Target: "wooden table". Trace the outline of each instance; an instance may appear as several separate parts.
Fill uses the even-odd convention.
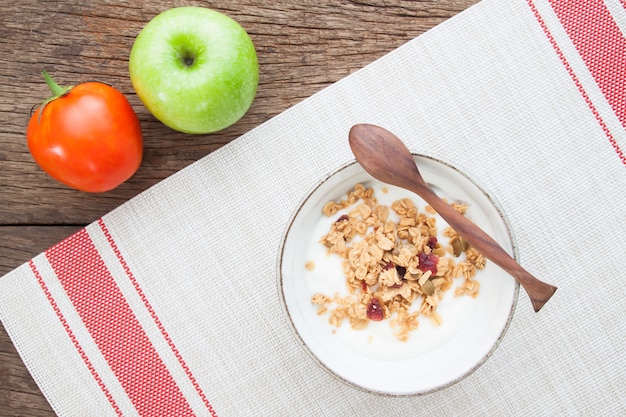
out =
[[[134,2],[101,1],[96,3],[65,0],[51,2],[2,0],[0,21],[0,276],[6,273],[156,183],[297,103],[472,5],[478,0],[443,0],[299,1],[226,0],[219,2],[169,2],[161,0]],[[168,8],[183,5],[202,5],[220,10],[237,20],[249,33],[257,49],[260,66],[260,81],[256,99],[248,113],[238,123],[217,134],[192,136],[173,131],[154,119],[137,98],[129,81],[128,58],[135,36],[152,17]],[[124,93],[135,109],[141,121],[144,136],[144,158],[141,167],[134,177],[113,191],[95,195],[72,190],[54,181],[39,169],[29,154],[24,134],[32,107],[48,97],[48,89],[39,73],[45,67],[60,85],[68,85],[93,80],[108,83]],[[0,416],[53,416],[53,412],[17,353],[4,328],[0,324]]]

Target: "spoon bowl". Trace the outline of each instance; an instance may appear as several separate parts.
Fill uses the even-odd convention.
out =
[[[401,140],[392,133],[381,127],[368,124],[359,124],[352,127],[349,133],[349,140],[350,146],[357,160],[368,173],[380,181],[406,189],[418,195],[425,201],[461,236],[472,246],[490,260],[499,266],[517,280],[527,293],[532,303],[534,311],[538,312],[553,295],[557,288],[534,277],[513,259],[495,240],[464,216],[459,213],[437,195],[429,186],[421,175],[411,153]]]

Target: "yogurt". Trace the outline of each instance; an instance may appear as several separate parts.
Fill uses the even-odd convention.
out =
[[[366,328],[361,330],[352,329],[347,318],[338,329],[328,323],[329,313],[317,316],[317,306],[311,305],[311,314],[324,323],[329,334],[354,353],[382,360],[405,360],[422,354],[436,348],[450,339],[465,323],[477,300],[466,296],[454,297],[454,289],[463,282],[462,277],[454,280],[453,286],[445,293],[436,310],[441,318],[441,326],[435,326],[428,317],[418,316],[419,324],[418,328],[411,332],[407,341],[397,340],[389,318],[379,322],[370,321]],[[332,298],[336,294],[343,296],[350,295],[341,266],[343,258],[336,254],[328,254],[325,246],[319,240],[329,232],[331,225],[338,217],[355,208],[351,206],[330,217],[321,215],[312,228],[313,232],[305,246],[306,250],[306,259],[313,266],[304,272],[304,278],[310,297],[319,292]],[[421,212],[425,212],[425,202],[418,196],[400,188],[382,184],[378,182],[367,183],[367,188],[374,188],[374,194],[379,204],[390,206],[394,201],[404,198],[409,198]],[[438,241],[445,246],[449,239],[441,234],[448,224],[439,216],[428,213],[430,217],[435,217],[437,223]],[[414,301],[412,309],[417,310],[421,304],[421,297]],[[390,217],[393,221],[395,214],[390,209]],[[329,305],[329,310],[335,306]]]

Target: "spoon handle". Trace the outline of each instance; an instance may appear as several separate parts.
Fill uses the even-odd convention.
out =
[[[535,312],[539,311],[558,288],[539,280],[529,273],[520,265],[490,236],[434,193],[425,183],[418,183],[413,191],[422,197],[434,210],[438,212],[445,221],[474,248],[514,277],[526,291],[531,300]]]

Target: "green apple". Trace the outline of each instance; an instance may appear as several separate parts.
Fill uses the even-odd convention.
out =
[[[130,54],[129,71],[132,84],[138,96],[150,112],[163,123],[171,128],[182,132],[199,134],[219,131],[238,121],[250,108],[257,90],[259,73],[257,56],[253,43],[246,31],[233,19],[215,10],[199,7],[181,7],[168,10],[154,17],[141,31],[135,41]]]

